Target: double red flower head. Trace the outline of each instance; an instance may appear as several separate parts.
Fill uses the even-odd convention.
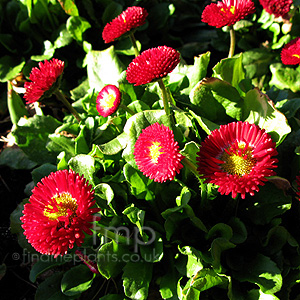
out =
[[[273,170],[276,166],[277,159],[272,157],[277,155],[276,145],[272,140],[270,135],[256,125],[245,122],[235,122],[225,125],[221,125],[219,129],[212,131],[210,135],[202,142],[200,150],[198,154],[198,170],[201,176],[206,179],[206,182],[215,184],[219,187],[218,191],[222,194],[231,194],[234,199],[239,193],[243,199],[248,192],[251,196],[259,190],[258,185],[264,185],[266,178],[276,174]]]
[[[233,25],[238,21],[245,18],[246,16],[255,12],[255,8],[254,3],[250,0],[223,0],[216,3],[209,4],[211,5],[206,6],[202,14],[202,21],[207,24],[215,27],[220,28],[225,26],[229,26]]]
[[[104,27],[102,34],[103,39],[105,43],[109,43],[119,38],[125,34],[130,32],[136,28],[145,24],[148,14],[147,10],[141,7],[133,6],[128,8]]]
[[[61,78],[64,68],[64,62],[60,60],[54,58],[49,61],[45,60],[44,62],[40,62],[37,67],[33,68],[30,74],[29,78],[32,82],[25,82],[24,86],[26,91],[24,95],[27,104],[29,103],[33,103],[40,100],[44,97],[48,97],[52,95],[59,86]]]
[[[164,46],[160,46],[158,47],[149,49],[144,51],[131,62],[128,67],[126,71],[126,77],[129,83],[134,83],[135,86],[142,85],[161,78],[165,77],[169,73],[173,71],[180,61],[180,56],[179,52],[174,49],[170,47]]]
[[[25,235],[31,245],[40,253],[57,256],[66,254],[68,249],[72,249],[75,245],[79,246],[84,242],[85,234],[92,234],[91,228],[94,217],[93,215],[101,209],[92,207],[95,205],[94,192],[84,177],[80,176],[73,171],[64,170],[60,170],[42,179],[34,189],[28,203],[25,204],[21,220]]]

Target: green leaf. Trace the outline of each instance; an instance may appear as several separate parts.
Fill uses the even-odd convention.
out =
[[[226,224],[222,223],[218,223],[211,228],[207,234],[207,239],[209,239],[215,236],[219,236],[228,240],[229,240],[232,238],[233,234],[232,228]]]
[[[232,228],[233,234],[233,235],[230,241],[234,243],[235,244],[239,244],[245,242],[245,241],[247,238],[247,230],[245,224],[238,218],[237,217],[233,217],[229,222],[230,227]]]
[[[145,211],[138,208],[134,206],[133,202],[131,205],[131,206],[126,208],[123,212],[123,214],[127,216],[130,221],[138,227],[140,234],[145,242],[149,241],[148,240],[148,238],[143,229],[144,224],[145,212]]]
[[[76,298],[72,297],[71,298],[61,292],[61,281],[63,277],[64,273],[62,272],[58,272],[60,273],[55,273],[49,277],[39,285],[36,292],[35,297],[36,300],[67,300],[74,299]]]
[[[234,276],[242,282],[251,282],[257,284],[260,288],[263,293],[272,294],[277,292],[281,289],[282,283],[282,277],[281,272],[274,261],[273,261],[268,257],[258,253],[256,256],[246,263],[244,265],[242,270],[238,272],[234,272]]]
[[[190,161],[194,164],[196,165],[197,161],[197,159],[196,159],[198,155],[197,156],[198,151],[199,153],[200,147],[196,142],[192,141],[185,144],[183,149],[180,151],[182,155],[183,155]]]
[[[95,190],[95,194],[101,198],[102,199],[106,200],[108,205],[109,205],[111,201],[112,201],[114,197],[114,193],[112,189],[109,184],[105,183],[101,183],[97,185],[96,185],[94,189]]]
[[[17,76],[22,70],[25,64],[25,60],[23,58],[21,61],[14,56],[10,56],[6,55],[0,58],[0,82],[6,82],[11,80]]]
[[[285,102],[279,109],[288,119],[294,117],[297,113],[300,108],[300,98],[292,98],[294,99],[283,100],[282,102],[286,101]]]
[[[281,215],[285,212],[291,208],[292,197],[284,194],[283,190],[278,189],[271,183],[267,182],[264,186],[260,187],[260,191],[256,195],[254,199],[249,200],[247,207],[248,214],[254,224],[263,225],[268,224],[273,218]]]
[[[39,61],[48,60],[52,58],[55,52],[55,48],[53,44],[48,40],[45,40],[44,43],[44,50],[42,55],[33,55],[32,54],[31,59],[35,61]]]
[[[219,238],[215,238],[212,242],[210,251],[212,256],[213,260],[212,264],[216,272],[220,273],[222,269],[221,262],[221,255],[223,251],[236,247],[236,245],[232,243],[227,239],[222,237],[217,237]]]
[[[108,155],[114,155],[118,153],[125,148],[128,142],[128,138],[127,133],[123,132],[115,138],[108,142],[104,144],[100,145],[97,146],[102,153]]]
[[[242,91],[240,88],[239,84],[244,78],[245,80],[245,73],[242,62],[242,54],[239,54],[238,56],[231,58],[222,59],[213,69],[214,77],[216,77],[227,82],[233,86],[238,92],[242,93]]]
[[[9,82],[8,86],[7,99],[7,103],[11,121],[13,124],[17,124],[21,117],[28,116],[28,113],[23,102],[21,98],[12,88],[11,84]]]
[[[74,139],[65,136],[61,134],[55,133],[51,134],[49,134],[49,140],[47,144],[46,145],[46,149],[52,152],[59,153],[63,151],[64,151],[66,156],[68,160],[75,155],[75,143]]]
[[[219,125],[215,123],[214,123],[207,119],[203,117],[199,116],[196,114],[191,110],[189,110],[189,112],[192,116],[197,122],[204,131],[205,132],[209,135],[211,132],[212,131],[219,128]]]
[[[97,254],[97,261],[98,269],[101,275],[108,279],[116,276],[123,271],[122,270],[126,263],[126,260],[130,255],[127,247],[117,243],[114,241],[105,244],[101,246]]]
[[[226,121],[230,120],[228,116],[235,119],[240,120],[242,115],[242,109],[243,101],[238,92],[232,85],[225,81],[213,77],[201,81],[200,89],[206,89],[206,92],[202,94],[202,93],[197,94],[200,98],[196,101],[201,101],[198,103],[202,103],[202,101],[205,101],[203,105],[207,102],[201,98],[206,97],[208,92],[215,100],[214,104],[217,108],[215,112],[215,116],[219,119]],[[222,106],[216,104],[218,102]]]
[[[90,270],[86,265],[82,264],[77,266],[76,266],[65,272],[61,281],[61,290],[65,295],[69,296],[73,296],[78,295],[87,290],[91,287],[94,278],[97,275],[90,271]]]
[[[95,159],[88,155],[80,154],[70,159],[69,164],[72,169],[77,173],[84,176],[87,181],[88,179],[89,184],[91,184],[95,186],[94,176],[95,170]]]
[[[299,73],[299,67],[295,69],[284,66],[282,63],[276,63],[271,65],[270,66],[270,70],[272,74],[272,77],[269,83],[270,86],[274,86],[281,90],[285,89],[289,89],[293,92],[295,93],[300,91],[300,80],[298,75]]]
[[[186,299],[193,299],[195,298],[190,296],[195,294],[195,290],[196,290],[200,292],[205,291],[216,286],[221,285],[228,283],[228,279],[224,276],[219,275],[213,270],[205,268],[206,269],[201,269],[195,276],[188,281],[183,290],[183,294],[187,295],[186,296]]]
[[[142,101],[137,100],[135,101],[134,101],[128,105],[128,109],[129,108],[135,112],[136,113],[146,111],[144,110],[149,110],[150,108],[146,103]]]
[[[291,131],[290,127],[285,116],[278,110],[274,106],[266,95],[262,93],[257,89],[254,89],[249,91],[246,95],[244,100],[243,119],[249,123],[253,123],[266,130],[271,136],[274,142],[276,142],[278,146]]]
[[[127,180],[130,185],[130,189],[132,194],[139,199],[152,200],[156,197],[155,196],[154,192],[153,192],[150,187],[151,183],[153,186],[153,180],[150,179],[144,175],[138,170],[137,170],[127,163],[124,167],[123,170],[126,181]]]
[[[17,144],[31,160],[36,162],[40,164],[45,163],[51,163],[56,161],[56,156],[57,154],[47,149],[46,146],[48,139],[49,134],[53,133],[57,127],[62,124],[51,116],[43,116],[35,115],[34,117],[27,119],[21,118],[16,127],[12,132]]]
[[[45,255],[40,255],[37,262],[33,265],[30,271],[29,277],[30,281],[34,283],[40,275],[50,269],[67,263],[71,261],[72,257],[58,256],[55,260],[53,256]]]
[[[247,51],[244,52],[242,58],[247,77],[248,78],[253,79],[251,78],[261,77],[267,73],[269,72],[269,68],[270,64],[274,57],[273,53],[268,51],[263,48],[257,48],[259,49],[254,49]]]
[[[27,170],[34,168],[37,164],[37,163],[29,159],[23,151],[19,148],[6,148],[1,152],[0,157],[0,166],[3,165],[9,166],[12,169],[29,169]]]
[[[36,168],[31,172],[32,178],[34,182],[34,184],[36,184],[41,181],[41,179],[47,176],[52,172],[58,171],[57,170],[56,166],[48,163],[46,163]]]
[[[190,278],[197,274],[199,271],[203,269],[202,258],[200,252],[196,249],[192,247],[188,246],[184,246],[186,247],[179,248],[180,252],[184,255],[185,255],[183,262],[184,262],[179,269],[181,273],[189,278]]]
[[[199,81],[206,77],[207,72],[207,68],[210,61],[210,57],[211,53],[207,52],[198,56],[194,57],[194,64],[192,65],[185,65],[181,63],[178,66],[178,72],[186,75],[189,81],[189,83],[188,88],[186,88],[180,91],[181,94],[186,94],[187,96]]]
[[[92,51],[88,52],[85,58],[85,62],[87,66],[87,73],[89,80],[89,85],[91,89],[95,89],[95,91],[100,91],[105,85],[109,84],[113,84],[118,85],[118,80],[122,72],[125,68],[121,62],[116,54],[113,45],[107,49],[100,51]]]
[[[161,295],[163,299],[167,299],[173,297],[177,297],[177,287],[176,283],[178,280],[174,273],[176,272],[170,272],[168,269],[168,273],[161,277],[160,284],[160,288],[159,290]]]
[[[126,296],[132,299],[146,300],[148,296],[148,292],[150,283],[152,278],[152,268],[153,264],[149,263],[141,262],[128,262],[124,268],[124,272],[122,277],[123,281],[124,291]]]
[[[78,16],[72,16],[67,20],[66,27],[67,29],[71,35],[76,41],[81,42],[83,41],[83,34],[87,29],[91,28],[91,24],[82,17]]]
[[[68,15],[75,16],[79,16],[78,10],[73,0],[58,0],[58,1],[63,9]]]
[[[75,139],[75,153],[78,154],[85,154],[89,153],[90,149],[88,143],[86,139],[87,133],[88,135],[88,130],[85,124],[81,129],[78,135]]]
[[[140,247],[139,247],[142,259],[147,262],[153,263],[158,262],[162,260],[164,254],[163,250],[164,250],[162,237],[159,233],[155,232],[155,239],[152,237],[150,241],[145,245],[140,244]]]

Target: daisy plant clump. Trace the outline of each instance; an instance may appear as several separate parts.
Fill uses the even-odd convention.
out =
[[[33,190],[28,202],[24,206],[23,215],[21,218],[24,234],[31,245],[39,252],[43,254],[54,255],[54,257],[65,254],[75,246],[80,247],[84,241],[86,234],[92,235],[91,228],[95,213],[99,212],[99,208],[95,207],[94,192],[91,186],[83,176],[80,176],[71,170],[60,170],[49,175],[41,180]]]
[[[64,70],[64,62],[58,59],[54,58],[51,61],[45,60],[43,62],[39,62],[38,67],[34,67],[31,72],[29,76],[30,82],[25,82],[24,85],[25,90],[24,97],[27,104],[32,103],[43,100],[43,98],[47,98],[52,96],[53,94],[66,106],[80,123],[81,119],[77,112],[70,104],[59,90],[63,72]]]
[[[105,26],[102,33],[102,37],[105,43],[109,43],[114,41],[119,38],[125,35],[129,35],[134,48],[135,53],[136,57],[139,53],[134,35],[134,30],[139,27],[145,24],[148,13],[146,9],[141,7],[135,6],[131,6],[133,7],[129,7],[118,16],[106,25]]]
[[[145,50],[140,55],[133,59],[127,68],[126,73],[126,78],[130,84],[131,82],[136,86],[143,85],[149,83],[153,81],[158,81],[159,85],[161,89],[164,106],[167,116],[170,116],[170,112],[168,96],[162,78],[166,76],[173,71],[180,61],[180,56],[179,52],[171,47],[165,46],[158,46],[158,47]]]
[[[300,64],[300,37],[297,37],[285,45],[281,51],[281,60],[283,64],[288,65],[296,65]]]
[[[178,143],[174,139],[174,134],[168,127],[162,124],[155,123],[142,130],[142,132],[139,136],[134,147],[134,153],[135,161],[139,169],[143,174],[156,182],[164,182],[167,180],[174,180],[176,173],[179,173],[181,168],[184,168],[180,161],[183,159],[183,155],[179,151]]]
[[[252,197],[255,192],[259,191],[259,185],[263,185],[269,176],[275,175],[274,169],[278,160],[273,157],[277,155],[276,145],[272,140],[270,135],[256,125],[245,122],[235,122],[225,125],[221,125],[219,129],[214,130],[201,144],[200,152],[198,154],[198,170],[201,175],[206,178],[206,182],[212,183],[219,186],[218,192],[227,195],[231,193],[234,199],[239,193],[243,200],[248,192]]]
[[[259,0],[260,3],[267,13],[272,14],[276,17],[285,17],[290,11],[292,3],[293,5],[293,0]]]
[[[233,28],[234,24],[249,15],[255,13],[255,8],[254,3],[250,0],[223,0],[216,3],[212,3],[204,8],[202,15],[202,22],[206,23],[211,26],[218,28],[226,26],[230,26],[230,36],[231,40],[229,53],[227,57],[231,57],[234,55],[235,45],[235,32]]]

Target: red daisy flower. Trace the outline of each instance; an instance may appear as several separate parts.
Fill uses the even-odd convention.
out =
[[[283,64],[289,65],[293,65],[300,64],[300,37],[298,37],[288,43],[284,46],[281,52],[281,59]]]
[[[211,5],[206,6],[202,14],[202,21],[206,23],[211,26],[216,26],[214,27],[220,28],[225,26],[229,26],[233,25],[238,21],[245,18],[246,16],[255,12],[255,8],[254,3],[250,0],[223,0],[216,3],[209,4]]]
[[[274,16],[276,17],[284,17],[290,10],[292,3],[293,5],[293,0],[259,0],[260,3],[266,11],[270,14],[276,15]]]
[[[42,179],[34,189],[28,203],[25,204],[21,219],[25,235],[31,245],[40,253],[57,256],[66,254],[68,250],[73,248],[75,244],[79,246],[83,243],[85,236],[84,232],[88,234],[92,234],[91,228],[93,219],[93,214],[101,210],[97,208],[90,208],[96,203],[93,199],[94,192],[84,177],[81,177],[72,170],[60,170]]]
[[[128,8],[104,27],[102,34],[103,39],[105,43],[109,43],[120,37],[124,34],[130,31],[135,28],[136,28],[145,24],[146,18],[148,16],[148,12],[142,7],[133,6]]]
[[[254,192],[259,190],[258,185],[264,185],[264,181],[267,181],[266,177],[276,175],[272,169],[278,167],[274,165],[278,160],[272,157],[277,155],[275,144],[268,133],[261,129],[256,125],[245,122],[234,122],[226,125],[221,125],[219,129],[212,131],[210,135],[203,141],[197,158],[198,162],[198,170],[202,177],[206,178],[206,182],[215,184],[219,186],[218,192],[228,195],[230,192],[234,199],[239,192],[244,200],[246,192],[254,196]]]
[[[24,86],[26,90],[24,97],[27,103],[33,103],[39,100],[43,97],[49,97],[53,94],[54,90],[58,88],[64,68],[64,62],[54,58],[49,61],[45,60],[39,63],[38,67],[33,68],[30,74],[29,78],[32,82],[25,82]]]
[[[104,117],[106,117],[114,113],[117,109],[120,103],[121,99],[121,93],[119,89],[114,85],[106,85],[99,93],[96,100],[96,108],[100,115]]]
[[[135,144],[134,154],[136,163],[139,169],[143,174],[156,182],[164,182],[167,180],[173,180],[175,176],[183,166],[180,162],[184,156],[179,153],[179,148],[178,144],[174,139],[174,133],[166,126],[155,123],[142,130],[142,131]]]
[[[126,79],[131,83],[135,83],[135,86],[145,84],[157,79],[164,77],[169,73],[173,71],[180,61],[180,56],[179,52],[174,49],[170,47],[164,46],[159,46],[159,47],[146,50],[134,59],[129,65],[126,71]]]

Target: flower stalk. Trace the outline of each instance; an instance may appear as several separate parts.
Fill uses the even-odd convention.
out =
[[[82,119],[81,118],[78,113],[74,108],[67,100],[63,94],[57,89],[54,93],[58,100],[60,100],[68,109],[74,116],[79,123],[80,123]]]
[[[235,29],[234,31],[233,26],[230,26],[230,47],[228,55],[228,59],[229,58],[233,57],[235,50],[236,38],[235,33]]]
[[[172,117],[171,112],[169,104],[167,91],[164,83],[162,79],[159,79],[158,82],[160,88],[162,93],[162,97],[164,109],[167,116],[172,126],[176,123],[175,122],[173,116]]]
[[[135,57],[136,57],[140,54],[138,49],[135,37],[132,31],[129,35],[130,39],[134,49]]]

